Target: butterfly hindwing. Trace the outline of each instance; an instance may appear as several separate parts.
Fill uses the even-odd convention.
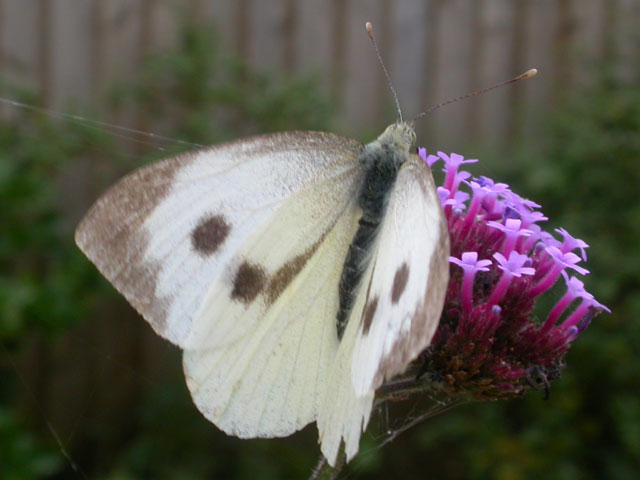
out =
[[[252,315],[250,310],[224,323],[232,332],[236,323],[246,323],[251,326],[242,338],[214,349],[186,349],[184,356],[185,375],[195,403],[204,415],[225,432],[241,437],[268,437],[288,435],[314,420],[326,383],[326,379],[338,346],[335,318],[338,307],[338,283],[343,261],[356,228],[358,215],[354,204],[341,215],[331,229],[322,235],[322,240],[279,296],[272,300],[268,292],[257,297],[254,301],[263,306],[261,315]],[[280,230],[275,229],[262,237],[266,247],[289,243]],[[207,316],[220,308],[218,295],[212,290],[210,303],[201,312],[203,326]],[[225,332],[213,327],[206,332],[213,339],[208,343],[215,344],[217,335],[226,336]],[[253,252],[249,258],[266,260],[261,251]]]

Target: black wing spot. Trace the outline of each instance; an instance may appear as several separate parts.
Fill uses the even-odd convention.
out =
[[[246,304],[250,304],[263,290],[267,280],[267,276],[263,268],[258,265],[252,265],[245,261],[240,265],[233,281],[233,289],[231,293],[232,299],[240,301]]]
[[[391,295],[391,299],[393,304],[397,304],[400,298],[404,292],[408,281],[409,273],[409,268],[407,264],[403,263],[401,267],[396,271],[394,278]]]
[[[326,231],[319,240],[306,251],[286,263],[275,272],[269,282],[267,289],[267,299],[269,304],[273,304],[296,276],[300,273],[308,261],[316,251],[326,236]]]
[[[368,301],[365,307],[363,314],[363,322],[362,331],[363,335],[367,335],[372,323],[373,318],[377,309],[378,303],[378,297],[374,297]]]
[[[193,247],[197,252],[203,255],[208,256],[216,252],[228,237],[231,227],[222,215],[212,215],[214,216],[203,217],[196,228],[191,232],[191,239]]]

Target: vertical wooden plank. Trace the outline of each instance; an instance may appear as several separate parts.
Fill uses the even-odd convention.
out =
[[[299,26],[296,30],[294,40],[297,45],[297,51],[296,70],[301,73],[312,73],[320,76],[322,82],[330,88],[333,77],[332,68],[335,64],[332,55],[332,49],[336,40],[333,38],[335,26],[333,22],[333,2],[319,2],[312,0],[299,1],[298,12]]]
[[[4,0],[0,0],[0,97],[6,97],[5,61],[5,46],[4,37],[6,13],[4,7]],[[0,104],[0,122],[4,121],[7,116],[7,110],[8,106],[4,104]]]
[[[555,34],[555,46],[553,51],[554,71],[555,76],[554,83],[554,89],[557,95],[563,94],[572,84],[573,71],[572,69],[573,63],[571,53],[571,49],[572,37],[575,26],[571,0],[557,0],[557,13],[558,21]]]
[[[50,352],[37,360],[52,378],[36,395],[37,403],[44,406],[46,422],[54,426],[56,433],[68,450],[73,449],[69,439],[82,442],[86,433],[85,428],[90,417],[95,412],[93,399],[98,389],[96,366],[95,337],[95,322],[82,322],[69,328],[60,336],[42,341]],[[43,348],[40,343],[36,348]]]
[[[199,17],[206,28],[213,28],[218,42],[219,49],[218,53],[229,55],[234,55],[236,52],[236,25],[235,25],[237,2],[230,2],[227,0],[199,0]]]
[[[393,28],[391,2],[381,0],[381,8],[378,24],[374,31],[380,54],[384,62],[390,76],[391,82],[395,82],[395,72],[392,64],[389,63],[390,55],[392,48],[391,44],[394,33]],[[373,100],[376,106],[375,119],[380,128],[384,125],[391,123],[391,119],[396,119],[398,115],[396,111],[396,107],[390,87],[381,66],[378,66],[377,82]]]
[[[251,0],[238,0],[235,2],[234,23],[235,27],[234,44],[236,55],[243,59],[247,60],[250,54],[249,49],[249,45],[251,44],[249,36],[253,36],[249,24],[250,14],[249,10],[252,6]]]
[[[509,0],[487,0],[485,11],[486,35],[485,39],[486,49],[482,86],[488,86],[510,77],[511,73],[510,57],[511,47],[511,27],[513,19],[513,3]],[[481,106],[481,115],[483,127],[482,137],[486,142],[499,144],[504,138],[504,134],[507,130],[509,121],[508,112],[508,97],[503,90],[498,90],[483,95],[479,98]]]
[[[5,28],[6,14],[4,6],[4,0],[0,0],[0,92],[4,91],[4,77],[3,77],[5,66],[5,49],[4,34]]]
[[[149,25],[151,31],[149,35],[150,41],[147,54],[152,54],[155,56],[162,55],[163,51],[173,50],[178,40],[180,29],[186,21],[195,24],[199,25],[206,21],[202,13],[204,6],[202,0],[191,0],[188,2],[178,2],[166,0],[158,0],[153,6],[152,20]]]
[[[141,0],[140,7],[140,13],[138,16],[139,27],[135,51],[136,49],[135,70],[138,71],[144,67],[144,63],[147,58],[152,52],[154,41],[154,29],[155,15],[157,7],[157,0]],[[151,130],[150,121],[145,104],[138,107],[135,129],[146,132]],[[142,144],[138,143],[135,150],[139,154],[143,153]]]
[[[4,0],[4,13],[6,20],[4,24],[3,35],[4,58],[5,62],[4,67],[5,81],[10,85],[19,85],[26,88],[30,87],[37,88],[38,54],[38,34],[34,31],[38,17],[39,0]]]
[[[468,81],[467,90],[470,92],[482,83],[482,72],[484,61],[485,37],[484,14],[485,3],[484,0],[474,0],[470,5],[469,29],[470,35],[470,50],[468,59],[469,63],[468,68]],[[480,111],[480,103],[481,99],[477,97],[472,97],[467,102],[466,121],[464,130],[468,141],[474,141],[478,139],[481,130]]]
[[[421,109],[425,109],[436,104],[440,94],[440,86],[441,72],[440,68],[442,24],[441,18],[445,0],[429,0],[424,22],[427,36],[426,40],[424,68],[423,78],[428,80],[420,101]],[[429,145],[437,145],[436,140],[438,128],[438,120],[432,115],[423,122],[423,124],[417,128],[422,131],[423,136]]]
[[[139,25],[137,43],[137,56],[136,63],[138,68],[148,55],[152,54],[152,48],[154,44],[154,28],[158,4],[157,0],[141,0],[140,7],[140,13],[138,16]]]
[[[42,103],[46,107],[50,107],[52,102],[52,82],[53,73],[52,70],[52,54],[51,50],[53,38],[52,37],[52,3],[48,0],[39,0],[38,5],[37,23],[36,24],[38,44],[37,49],[37,69],[38,87]]]
[[[107,76],[106,80],[108,84],[112,84],[115,80],[131,76],[136,72],[138,55],[135,46],[139,34],[138,30],[140,26],[138,19],[140,14],[141,0],[113,0],[104,4],[104,14],[106,18],[106,58],[105,71]]]
[[[284,11],[284,0],[264,0],[260,2],[254,2],[250,11],[250,22],[249,26],[251,33],[250,37],[251,41],[249,58],[252,65],[259,70],[274,72],[282,72],[282,55],[281,51],[282,47]]]
[[[91,1],[90,22],[90,38],[89,42],[90,54],[89,62],[92,103],[92,108],[100,108],[105,89],[106,88],[104,66],[105,42],[105,19],[103,2],[97,1]]]
[[[283,71],[288,74],[292,74],[296,67],[297,63],[297,49],[296,34],[298,26],[298,15],[299,11],[298,4],[298,0],[284,0],[284,9],[282,23],[282,61]]]
[[[593,82],[595,78],[601,71],[601,67],[596,67],[596,63],[601,57],[601,45],[602,31],[606,22],[607,12],[603,11],[601,2],[597,0],[579,0],[581,2],[572,4],[573,30],[573,37],[570,47],[570,54],[574,61],[571,66],[573,86],[578,86]],[[615,9],[616,0],[609,1],[606,10]]]
[[[4,0],[0,0],[0,76],[3,72],[4,62],[4,47],[5,49],[4,40],[4,32],[5,28],[6,14],[4,6]]]
[[[616,38],[616,53],[618,58],[617,67],[617,73],[622,80],[626,82],[633,82],[635,79],[635,73],[639,71],[637,65],[640,58],[640,49],[639,45],[640,41],[640,2],[637,0],[618,0],[609,6],[615,11],[611,15],[617,16],[619,20]]]
[[[618,16],[617,0],[601,0],[602,22],[601,49],[602,60],[606,63],[613,62],[615,57],[616,47],[616,33],[618,30],[619,17]]]
[[[29,386],[21,390],[22,398],[19,404],[24,406],[25,410],[31,410],[31,418],[37,419],[46,418],[49,424],[58,425],[56,421],[51,419],[52,412],[51,389],[51,375],[54,370],[54,358],[48,341],[43,332],[35,332],[26,340],[26,344],[23,351],[25,368],[20,370],[27,373],[25,383]],[[40,428],[44,431],[44,422],[40,422]]]
[[[348,121],[344,131],[355,136],[363,131],[371,131],[371,136],[379,134],[383,127],[376,120],[379,109],[377,102],[381,100],[377,95],[377,86],[383,73],[378,65],[376,58],[365,29],[365,22],[370,21],[376,31],[381,21],[381,10],[380,0],[352,0],[346,25],[345,43],[344,47],[346,53],[345,76],[344,118]],[[384,100],[388,101],[388,94]],[[369,137],[362,140],[370,140]]]
[[[332,41],[331,48],[331,54],[333,59],[333,63],[331,69],[331,91],[333,100],[340,112],[344,110],[346,66],[347,56],[346,58],[347,21],[350,12],[351,0],[333,0],[331,5],[332,9],[331,29],[332,33],[331,37]]]
[[[469,75],[468,71],[471,40],[469,28],[461,28],[460,25],[470,25],[470,11],[467,0],[456,0],[445,2],[440,13],[440,52],[437,69],[439,80],[439,90],[434,105],[465,93],[469,87]],[[468,105],[466,101],[454,103],[436,111],[432,115],[437,121],[435,130],[439,147],[448,150],[459,150],[464,139],[464,131],[465,117]]]
[[[109,86],[121,81],[135,79],[138,72],[138,64],[137,41],[140,26],[139,17],[141,13],[141,0],[112,0],[104,3],[105,31],[105,50],[103,67],[105,84]],[[125,106],[115,118],[110,119],[111,122],[126,126],[131,126],[135,124],[136,114],[133,108]]]
[[[387,65],[392,73],[394,82],[405,118],[410,119],[425,109],[426,105],[422,103],[425,90],[431,82],[435,81],[435,76],[432,72],[425,76],[426,69],[425,65],[426,59],[425,51],[427,44],[427,29],[424,23],[427,12],[427,3],[410,0],[401,0],[393,3],[394,8],[391,12],[393,31],[390,41],[389,53],[386,60]],[[423,131],[422,127],[432,119],[428,118],[419,120],[417,127],[418,132]],[[418,141],[421,146],[425,145],[426,139],[419,136]],[[393,118],[386,118],[386,123],[390,122]]]
[[[521,134],[531,137],[543,127],[539,123],[544,114],[552,105],[553,82],[555,77],[554,70],[553,53],[555,46],[554,34],[557,22],[556,9],[556,0],[539,0],[529,8],[527,21],[528,23],[525,60],[523,64],[524,69],[533,68],[538,68],[538,75],[534,78],[515,86],[523,92],[523,108],[524,116],[521,120]]]
[[[49,6],[48,20],[42,19],[48,23],[51,33],[48,48],[51,60],[50,73],[51,79],[50,106],[57,110],[67,107],[70,100],[88,100],[91,92],[91,59],[92,47],[90,39],[92,34],[90,30],[92,13],[92,2],[79,2],[75,0],[58,0],[54,2],[44,0]]]
[[[629,62],[636,79],[640,77],[640,34],[637,32],[640,32],[640,1],[635,0],[629,3],[628,15],[626,17],[629,23],[629,29],[631,41],[630,42],[630,62]]]
[[[204,0],[189,0],[188,7],[187,5],[188,11],[188,20],[194,22],[199,22],[203,21],[206,17],[205,16],[205,4]]]
[[[515,0],[511,29],[512,33],[511,48],[509,66],[509,71],[505,79],[518,75],[526,70],[526,42],[528,30],[529,6],[532,4],[525,0]],[[524,87],[522,84],[507,86],[507,91],[502,92],[507,98],[508,104],[507,119],[506,142],[513,143],[518,141],[522,132],[522,124]]]

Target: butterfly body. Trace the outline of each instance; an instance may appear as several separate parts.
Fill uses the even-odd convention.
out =
[[[401,372],[429,344],[438,322],[448,279],[448,233],[429,167],[409,150],[416,137],[408,124],[400,123],[389,126],[378,139],[364,146],[355,140],[324,132],[290,132],[253,137],[170,158],[129,174],[99,198],[76,230],[76,242],[86,255],[160,335],[182,348],[186,382],[198,410],[223,431],[242,438],[287,436],[315,420],[318,425],[322,452],[333,465],[343,442],[348,459],[357,453],[360,435],[368,423],[375,391],[383,381]]]
[[[361,191],[358,196],[358,204],[362,210],[359,226],[349,249],[340,281],[340,306],[337,317],[337,326],[338,338],[342,337],[355,296],[356,290],[370,258],[370,253],[381,221],[384,216],[389,194],[394,184],[399,170],[409,157],[409,150],[416,137],[413,130],[407,123],[391,124],[375,141],[365,146],[358,160],[364,171],[364,179]]]

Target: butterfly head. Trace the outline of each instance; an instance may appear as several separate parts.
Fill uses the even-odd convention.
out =
[[[400,122],[389,125],[381,135],[377,139],[380,144],[387,145],[391,147],[408,153],[416,140],[416,135],[414,129],[409,123],[404,122]]]

